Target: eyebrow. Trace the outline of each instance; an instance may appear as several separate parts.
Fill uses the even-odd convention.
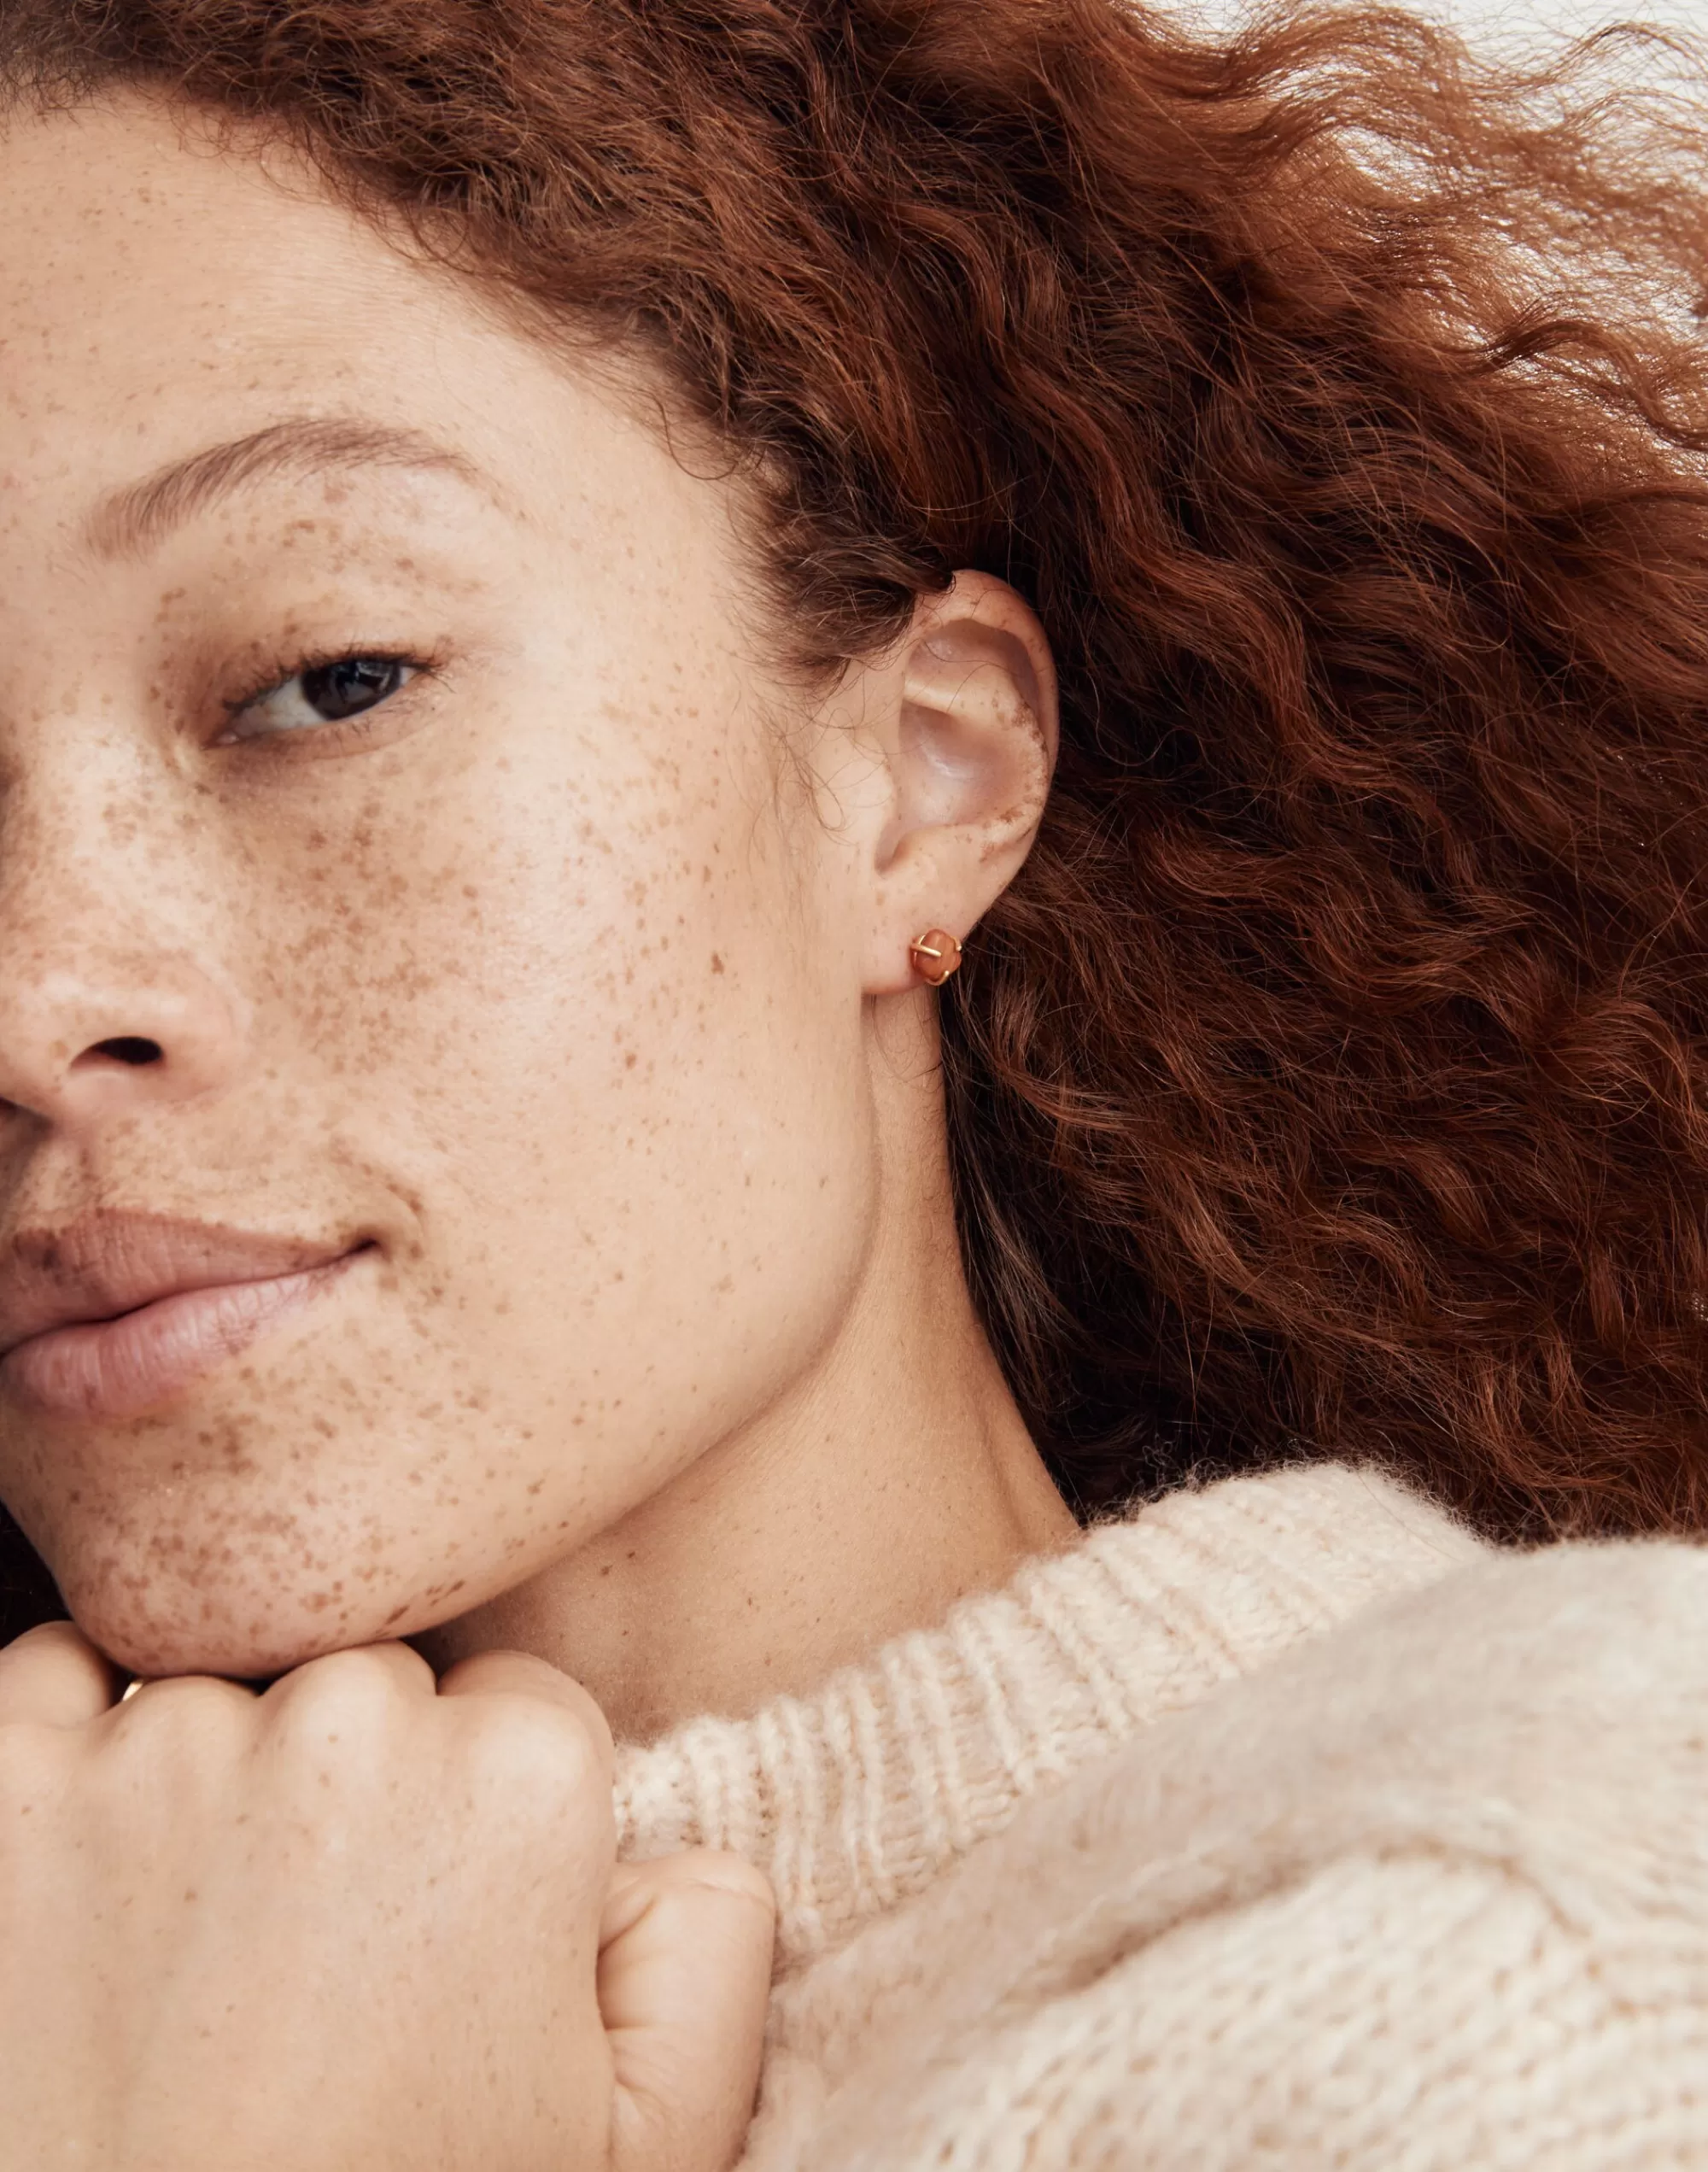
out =
[[[420,432],[354,419],[325,418],[284,421],[174,461],[139,482],[108,494],[97,505],[85,527],[88,544],[98,555],[108,558],[145,553],[180,525],[254,482],[290,476],[307,477],[378,467],[447,473],[490,493],[490,487],[473,463]]]

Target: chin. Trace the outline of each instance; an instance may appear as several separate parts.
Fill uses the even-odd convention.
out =
[[[219,1594],[200,1595],[192,1608],[178,1607],[170,1590],[116,1595],[108,1591],[73,1589],[63,1592],[68,1610],[82,1631],[119,1666],[145,1679],[203,1673],[249,1682],[272,1680],[312,1659],[340,1648],[379,1641],[379,1632],[365,1625],[310,1617],[289,1601],[273,1606],[269,1619],[258,1619],[252,1606],[225,1603]]]
[[[74,1491],[63,1468],[15,1512],[54,1575],[72,1619],[113,1661],[143,1677],[205,1672],[250,1681],[273,1678],[305,1661],[341,1649],[404,1637],[465,1609],[467,1578],[479,1572],[466,1522],[460,1532],[443,1513],[412,1520],[401,1514],[390,1474],[343,1468],[330,1456],[317,1469],[296,1461],[272,1470],[188,1471],[176,1457],[169,1476],[136,1467],[77,1471]]]
[[[270,1681],[326,1653],[401,1637],[442,1619],[447,1610],[443,1590],[395,1591],[373,1580],[359,1584],[356,1596],[346,1598],[336,1577],[328,1585],[283,1572],[268,1575],[265,1560],[232,1561],[226,1574],[181,1575],[167,1560],[103,1549],[99,1559],[72,1561],[59,1572],[60,1588],[71,1616],[85,1635],[118,1666],[143,1678],[205,1673],[243,1681]]]

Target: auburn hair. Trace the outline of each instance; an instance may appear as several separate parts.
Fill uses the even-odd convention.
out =
[[[750,479],[763,512],[757,541],[792,655],[817,670],[885,645],[958,566],[1002,575],[1034,602],[1056,650],[1064,708],[1060,773],[1031,861],[976,934],[943,1005],[945,1086],[964,1251],[974,1291],[1027,1420],[1068,1496],[1085,1511],[1204,1472],[1319,1453],[1379,1457],[1500,1535],[1702,1525],[1708,1499],[1708,371],[1699,331],[1708,243],[1704,70],[1688,44],[1636,32],[1600,38],[1530,74],[1479,62],[1454,38],[1398,10],[1281,5],[1217,38],[1120,0],[0,0],[0,76],[14,101],[67,104],[131,83],[283,133],[386,230],[524,305],[532,322],[644,349]]]

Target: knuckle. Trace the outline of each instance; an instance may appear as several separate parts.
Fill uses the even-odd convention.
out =
[[[253,1698],[233,1685],[206,1677],[185,1677],[151,1682],[134,1698],[113,1708],[91,1733],[87,1783],[92,1794],[129,1814],[142,1816],[144,1806],[174,1804],[186,1806],[221,1789],[253,1735]]]
[[[600,1748],[594,1733],[581,1712],[528,1697],[496,1695],[470,1701],[466,1717],[471,1758],[485,1787],[497,1800],[518,1811],[532,1809],[546,1816],[571,1818],[609,1806],[609,1790]]]
[[[0,1648],[0,1667],[10,1668],[68,1651],[81,1654],[93,1652],[93,1648],[73,1624],[64,1619],[34,1625]]]
[[[448,1671],[441,1685],[442,1693],[465,1696],[498,1697],[511,1695],[570,1712],[586,1729],[590,1741],[608,1764],[613,1756],[611,1736],[605,1715],[583,1686],[542,1658],[515,1651],[493,1650],[462,1660]]]
[[[113,1666],[70,1622],[58,1621],[37,1625],[0,1650],[0,1722],[15,1717],[52,1718],[67,1724],[79,1724],[110,1700],[115,1683]]]
[[[165,1729],[196,1733],[228,1727],[254,1706],[254,1697],[237,1685],[213,1677],[189,1676],[156,1679],[144,1683],[134,1696],[115,1705],[107,1717],[114,1735],[128,1738]]]
[[[266,1695],[271,1716],[291,1732],[356,1743],[385,1738],[409,1702],[401,1671],[386,1652],[369,1647],[337,1651],[302,1665],[273,1685]]]

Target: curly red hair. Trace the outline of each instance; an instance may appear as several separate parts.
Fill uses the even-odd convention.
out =
[[[1065,715],[1060,776],[1032,859],[976,936],[944,1006],[948,1116],[970,1279],[1027,1416],[1069,1496],[1086,1509],[1201,1472],[1319,1452],[1379,1456],[1502,1535],[1702,1525],[1708,1498],[1708,371],[1698,331],[1708,232],[1702,68],[1677,40],[1605,38],[1534,78],[1477,66],[1457,42],[1400,12],[1285,8],[1218,42],[1114,0],[6,0],[0,69],[20,97],[70,99],[136,81],[288,133],[344,195],[552,324],[642,345],[746,471],[764,511],[757,541],[795,659],[819,670],[884,644],[956,566],[986,567],[1032,598],[1057,650]]]

